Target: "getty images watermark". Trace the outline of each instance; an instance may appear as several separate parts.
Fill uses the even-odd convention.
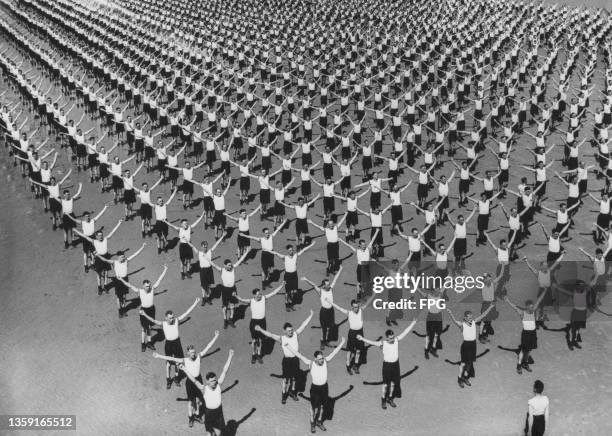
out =
[[[371,290],[375,295],[371,306],[377,310],[411,310],[432,309],[443,310],[446,306],[445,298],[424,296],[429,294],[418,293],[423,297],[417,299],[400,297],[399,299],[392,297],[405,292],[414,294],[418,291],[435,290],[442,295],[446,292],[453,291],[459,294],[471,290],[484,288],[486,277],[482,275],[452,275],[442,276],[421,274],[415,275],[408,273],[397,272],[392,275],[375,275],[371,277]],[[379,295],[386,291],[386,299]]]

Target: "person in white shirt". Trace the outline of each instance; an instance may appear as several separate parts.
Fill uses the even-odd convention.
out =
[[[309,249],[316,243],[314,241],[309,245],[296,252],[293,245],[286,245],[287,254],[285,255],[279,253],[275,251],[272,251],[273,254],[283,260],[284,264],[284,276],[286,300],[285,304],[287,312],[295,310],[294,306],[297,294],[299,289],[298,280],[297,264],[300,256]]]
[[[344,336],[340,342],[328,356],[324,356],[321,351],[314,351],[314,360],[306,359],[297,349],[293,349],[290,343],[285,343],[284,347],[295,354],[303,363],[309,367],[311,376],[310,399],[310,423],[311,433],[315,433],[315,426],[323,431],[327,430],[323,423],[324,413],[325,406],[329,404],[328,371],[327,364],[338,354],[345,342]]]
[[[181,315],[177,317],[172,310],[166,311],[164,321],[158,321],[150,316],[141,308],[139,314],[151,323],[162,328],[165,337],[164,354],[166,356],[182,359],[184,354],[179,334],[179,326],[189,315],[199,303],[199,298],[196,298],[193,304]],[[179,368],[175,362],[166,361],[166,388],[170,389],[173,382],[179,387],[181,378],[179,374]],[[173,378],[170,377],[170,368],[175,367],[175,374]]]
[[[340,266],[339,243],[339,229],[348,215],[345,213],[336,225],[335,218],[329,219],[324,227],[318,225],[309,219],[308,222],[324,233],[327,242],[326,249],[327,258],[326,275],[336,272]]]
[[[381,348],[383,356],[382,377],[383,379],[381,404],[382,409],[386,409],[388,404],[392,407],[397,407],[393,400],[397,393],[399,393],[401,377],[399,358],[399,342],[405,338],[412,329],[416,323],[416,319],[410,323],[406,329],[397,336],[391,329],[385,331],[385,338],[381,340],[375,341],[367,339],[361,335],[357,335],[356,339],[371,345],[376,346]]]
[[[57,224],[61,215],[62,209],[60,194],[61,185],[70,177],[72,170],[70,169],[62,179],[58,182],[54,176],[51,176],[48,183],[39,183],[30,179],[31,183],[39,186],[47,191],[49,199],[49,211],[51,212],[52,228],[55,232],[57,228]]]
[[[225,216],[233,221],[237,222],[238,226],[237,239],[237,256],[239,257],[243,255],[245,251],[250,250],[250,239],[248,238],[250,230],[249,218],[256,214],[260,210],[261,206],[260,204],[256,209],[251,212],[247,214],[246,209],[240,209],[238,219],[230,214],[224,213]]]
[[[134,292],[138,293],[140,302],[140,310],[144,311],[149,317],[155,319],[155,308],[154,301],[155,291],[159,286],[165,275],[168,269],[167,265],[164,265],[163,271],[153,285],[148,279],[143,280],[143,288],[138,288],[134,286],[126,281],[123,281],[125,285]],[[152,323],[147,318],[140,314],[141,336],[141,352],[145,352],[147,348],[154,350],[156,350],[151,338],[151,329]]]
[[[486,311],[479,316],[474,318],[471,311],[465,311],[464,316],[461,322],[457,321],[447,304],[446,309],[455,325],[462,331],[463,341],[460,350],[460,360],[458,380],[459,387],[464,388],[464,386],[471,386],[469,378],[475,376],[474,363],[477,357],[476,339],[477,335],[477,323],[486,317],[495,307],[495,302],[493,302]]]
[[[221,281],[220,290],[221,288],[222,310],[225,329],[229,325],[235,328],[234,317],[234,309],[237,302],[236,296],[237,292],[236,287],[236,269],[246,258],[250,251],[246,251],[234,264],[229,259],[225,259],[222,267],[218,266],[211,260],[210,262],[213,268],[220,272]]]
[[[266,288],[270,279],[270,275],[274,266],[273,239],[285,225],[287,220],[284,220],[271,234],[269,228],[265,228],[262,230],[263,236],[257,237],[242,233],[244,237],[257,242],[261,244],[261,257],[262,279],[262,289]]]
[[[96,221],[104,214],[108,207],[106,204],[103,209],[96,215],[92,219],[91,213],[86,210],[83,214],[83,219],[79,220],[75,220],[75,222],[81,225],[83,234],[91,238],[93,238],[95,234]],[[94,260],[93,254],[94,250],[93,244],[89,240],[82,238],[83,259],[84,271],[87,273]]]
[[[215,435],[215,429],[219,430],[221,434],[225,434],[226,428],[226,424],[222,407],[222,387],[231,363],[234,354],[234,350],[230,349],[227,360],[219,377],[213,372],[206,373],[206,384],[202,384],[187,371],[185,373],[187,377],[196,387],[202,391],[205,408],[204,407],[205,428],[208,434]],[[184,363],[178,366],[180,369],[185,370]]]
[[[363,341],[357,339],[357,336],[364,336],[363,326],[364,322],[363,317],[363,311],[370,305],[376,294],[372,293],[369,299],[361,304],[358,300],[354,299],[350,301],[351,309],[345,309],[337,304],[332,300],[330,302],[335,309],[347,316],[349,329],[347,336],[347,343],[346,368],[349,375],[360,374],[361,356],[365,349]]]
[[[317,286],[314,282],[305,277],[301,277],[302,280],[310,284],[319,295],[320,299],[320,308],[319,317],[321,329],[321,336],[320,347],[323,351],[329,344],[329,337],[330,333],[336,326],[334,309],[332,304],[333,302],[333,289],[339,277],[343,267],[340,268],[333,278],[331,283],[327,278],[323,279],[321,285]]]
[[[125,295],[129,294],[129,289],[125,283],[129,281],[128,263],[138,256],[146,246],[146,243],[142,243],[144,244],[134,253],[128,257],[122,252],[117,253],[119,256],[118,260],[113,261],[97,254],[96,255],[101,261],[110,265],[114,272],[115,276],[113,282],[113,286],[115,290],[119,318],[127,317],[125,302]]]
[[[201,422],[199,418],[200,414],[200,407],[205,405],[202,392],[191,380],[189,376],[193,377],[197,382],[202,383],[201,370],[201,359],[204,358],[219,337],[219,331],[215,331],[213,337],[210,342],[206,345],[202,351],[198,353],[193,345],[188,345],[186,348],[188,357],[180,358],[153,353],[152,357],[172,362],[182,367],[181,370],[188,376],[185,385],[188,402],[188,421],[189,427],[193,427],[195,421]]]
[[[158,255],[164,250],[166,250],[168,233],[168,224],[166,223],[167,215],[167,206],[171,203],[177,192],[175,188],[165,203],[161,196],[157,196],[156,204],[149,203],[153,208],[156,221],[153,227],[156,237],[157,249]]]
[[[549,421],[549,400],[547,396],[543,395],[544,385],[542,381],[536,380],[533,386],[533,393],[535,394],[528,402],[528,410],[525,425],[525,435],[538,436],[544,436],[546,427]]]
[[[511,302],[507,295],[504,299],[517,313],[521,317],[522,323],[521,341],[519,351],[517,358],[517,363],[516,370],[518,374],[522,374],[523,369],[529,372],[533,371],[529,366],[529,359],[531,351],[537,348],[537,337],[536,312],[547,293],[541,293],[536,301],[526,300],[523,309],[519,308],[515,304]]]
[[[79,200],[82,189],[82,184],[79,183],[77,191],[72,197],[70,191],[66,189],[62,191],[62,197],[60,201],[62,216],[62,227],[64,234],[64,247],[65,249],[74,244],[73,230],[75,229],[76,225],[74,211],[74,201]]]
[[[191,278],[191,261],[193,258],[193,251],[190,245],[191,237],[194,228],[201,222],[205,215],[203,213],[190,225],[186,219],[182,219],[179,227],[169,223],[166,218],[165,223],[178,232],[179,240],[179,257],[181,264],[181,279],[183,280],[187,277]]]
[[[305,201],[304,197],[299,197],[296,205],[290,205],[282,201],[278,201],[283,205],[288,208],[294,209],[296,215],[295,226],[296,236],[298,241],[297,248],[299,249],[307,245],[306,242],[306,238],[309,234],[307,216],[309,207],[313,205],[319,197],[319,194],[309,201]]]
[[[260,330],[256,329],[256,325],[265,330],[267,328],[266,315],[266,304],[267,300],[277,294],[283,287],[282,284],[269,293],[264,295],[259,288],[254,288],[252,292],[253,297],[249,299],[242,298],[238,295],[235,297],[242,303],[248,304],[251,310],[251,320],[249,325],[249,329],[251,336],[252,353],[251,364],[255,364],[257,362],[261,364],[263,363],[262,356],[263,335]]]
[[[298,336],[302,333],[308,325],[314,315],[311,309],[309,315],[298,328],[294,330],[292,324],[288,322],[284,323],[283,328],[283,335],[274,334],[258,326],[253,327],[255,330],[272,339],[282,345],[281,350],[283,354],[282,365],[281,404],[286,404],[286,400],[290,396],[294,401],[298,401],[298,397],[295,388],[296,379],[299,374],[299,359],[294,352],[299,350]],[[286,349],[285,344],[290,344],[293,350]]]
[[[110,265],[106,262],[102,261],[101,258],[108,259],[112,258],[108,248],[108,242],[110,239],[118,229],[122,222],[120,219],[114,227],[105,238],[101,230],[96,231],[94,237],[90,237],[76,230],[75,231],[79,236],[93,245],[94,249],[94,260],[93,267],[96,272],[98,295],[100,295],[104,289],[108,292],[107,286],[108,272],[110,269]]]
[[[211,287],[214,283],[214,275],[212,263],[212,254],[213,252],[223,240],[225,234],[223,234],[221,238],[217,240],[213,246],[210,249],[207,241],[201,241],[201,249],[199,249],[193,244],[190,241],[189,244],[196,253],[198,258],[198,262],[200,282],[202,297],[201,305],[204,306],[208,304],[212,305],[211,291]]]

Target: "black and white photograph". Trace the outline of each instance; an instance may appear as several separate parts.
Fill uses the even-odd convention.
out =
[[[0,435],[128,435],[289,436],[310,434],[348,436],[603,436],[612,435],[612,209],[612,1],[601,0],[0,0]]]

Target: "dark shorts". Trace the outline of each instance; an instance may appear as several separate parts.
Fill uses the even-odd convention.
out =
[[[264,335],[259,331],[255,330],[255,326],[259,326],[263,329],[265,330],[267,329],[267,325],[266,320],[265,318],[261,319],[251,319],[249,326],[249,330],[251,335],[251,338],[255,340],[262,340],[264,339]]]
[[[331,328],[335,326],[335,313],[334,308],[325,308],[321,307],[319,314],[320,323],[322,328]]]
[[[129,293],[129,289],[127,285],[117,277],[114,277],[113,282],[113,284],[116,296],[121,300],[125,298],[125,294],[126,295]],[[123,276],[123,280],[128,281],[128,276],[124,277]]]
[[[213,226],[224,227],[226,226],[226,222],[227,222],[225,214],[225,210],[215,210],[212,222]]]
[[[211,409],[205,408],[204,414],[205,420],[205,428],[207,432],[211,433],[215,428],[221,430],[225,430],[225,421],[223,413],[222,406],[220,406],[216,409]]]
[[[329,397],[328,384],[326,383],[322,385],[312,384],[310,390],[310,398],[311,406],[314,410],[318,409],[324,405],[328,401]]]
[[[364,342],[357,339],[357,336],[363,336],[363,329],[353,330],[349,329],[347,337],[347,350],[350,352],[360,351],[364,349]]]
[[[109,263],[105,262],[96,256],[94,260],[94,270],[99,274],[100,274],[105,271],[109,271],[111,269],[111,265]],[[101,255],[102,257],[106,259],[110,259],[111,255],[107,253],[108,254]]]
[[[521,351],[526,352],[530,351],[537,348],[537,335],[536,330],[522,330],[521,337],[521,342],[520,347]]]
[[[283,357],[282,364],[282,377],[285,379],[292,379],[297,377],[299,373],[300,367],[299,361],[298,357]]]
[[[203,405],[204,403],[203,393],[188,377],[185,382],[186,394],[189,401],[194,402],[199,399]],[[194,379],[203,384],[202,376],[200,375]]]
[[[298,288],[298,279],[297,272],[285,272],[284,275],[285,286],[287,290],[297,290]]]
[[[140,205],[140,217],[143,219],[150,220],[152,217],[152,209],[151,205],[145,203]]]
[[[166,356],[178,358],[184,358],[184,355],[180,338],[173,340],[166,340],[164,347],[164,353]]]
[[[453,247],[454,256],[457,257],[465,256],[467,252],[467,240],[464,238],[460,238],[455,240],[455,243]]]
[[[168,236],[168,225],[166,222],[162,221],[156,221],[154,228],[156,235],[159,237],[163,236],[166,237]]]
[[[229,306],[230,304],[234,304],[238,301],[237,300],[235,296],[236,292],[236,288],[235,286],[229,287],[221,285],[220,284],[221,288],[222,306],[225,307]]]
[[[185,243],[179,243],[179,257],[182,263],[190,260],[193,259],[193,252],[192,248],[189,244]]]
[[[210,285],[214,284],[214,275],[213,268],[211,267],[200,267],[199,273],[200,277],[200,283],[202,287],[210,286]]]
[[[69,213],[71,214],[63,214],[62,217],[62,226],[64,230],[74,229],[76,226],[76,222],[73,220],[68,217],[70,217],[74,218],[74,213]]]
[[[140,315],[140,321],[141,327],[145,330],[147,330],[153,326],[153,323],[146,318],[144,316]],[[141,311],[142,309],[147,315],[153,319],[155,319],[156,310],[154,304],[153,306],[146,308],[141,307]]]
[[[296,233],[299,235],[304,234],[308,234],[309,232],[308,224],[306,219],[302,219],[298,218],[297,220],[296,218],[296,225],[295,223]]]
[[[264,271],[274,267],[274,254],[270,252],[266,251],[262,251],[261,254],[261,266]]]
[[[400,381],[400,366],[399,361],[393,362],[383,362],[382,371],[383,384],[388,384],[392,382],[396,385],[399,385]]]
[[[328,242],[326,248],[327,256],[328,260],[335,260],[339,259],[339,242]]]
[[[460,351],[461,363],[468,364],[475,362],[476,358],[476,340],[472,341],[463,341],[461,345]]]
[[[443,328],[443,323],[441,319],[439,320],[435,319],[429,320],[429,318],[426,322],[426,328],[427,336],[431,338],[432,336],[433,338],[436,334],[438,337],[441,335]]]

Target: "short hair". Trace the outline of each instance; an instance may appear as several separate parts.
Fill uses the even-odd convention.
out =
[[[358,300],[354,299],[353,298],[350,302],[351,306],[355,304],[358,304],[359,302]]]
[[[151,283],[150,280],[146,279],[144,280],[143,281],[143,285],[147,285]]]
[[[318,350],[314,352],[314,357],[317,358],[322,357],[323,355],[323,353],[319,350]]]
[[[195,350],[195,349],[194,345],[189,345],[186,347],[187,351],[194,350]]]
[[[252,292],[253,295],[258,294],[256,293],[260,292],[260,289],[258,288],[254,288]]]
[[[385,336],[387,336],[387,337],[392,335],[394,334],[393,330],[389,329],[385,331]]]
[[[173,315],[173,311],[171,310],[167,310],[165,314],[167,316]]]
[[[536,380],[534,383],[533,388],[535,393],[540,394],[543,392],[544,388],[544,383],[540,380]]]
[[[225,259],[224,261],[224,265],[232,264],[232,261],[229,259]]]
[[[291,328],[292,326],[292,324],[288,322],[287,322],[283,325],[283,329],[286,330],[287,328]]]
[[[213,372],[208,372],[206,375],[206,380],[208,381],[216,377],[216,374]]]

